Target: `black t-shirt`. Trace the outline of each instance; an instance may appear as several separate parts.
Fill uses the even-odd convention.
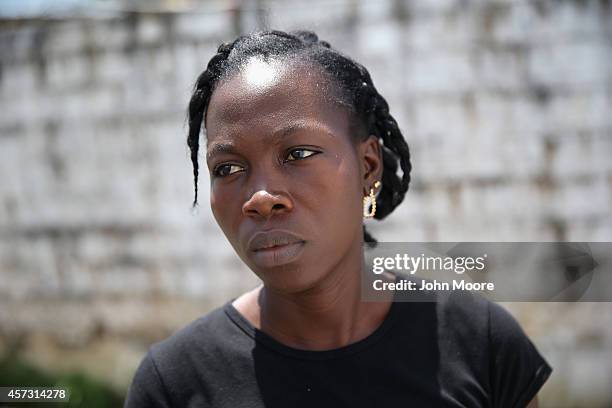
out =
[[[325,351],[309,351],[288,347],[253,326],[229,302],[188,325],[167,339],[152,346],[140,364],[128,392],[125,407],[207,407],[222,408],[380,407],[525,407],[549,377],[552,370],[514,319],[504,308],[479,296],[465,292],[435,292],[435,302],[394,302],[384,322],[367,338],[337,349]]]

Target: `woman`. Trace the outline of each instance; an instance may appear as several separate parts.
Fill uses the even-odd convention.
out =
[[[288,33],[275,31],[251,34],[222,45],[198,79],[189,107],[189,144],[194,172],[196,205],[197,194],[199,135],[202,127],[206,128],[206,160],[211,178],[211,207],[216,220],[238,255],[264,283],[202,317],[150,349],[137,371],[126,400],[126,407],[391,407],[400,406],[513,407],[536,406],[536,393],[552,371],[511,316],[499,306],[475,296],[452,296],[433,302],[361,302],[360,276],[364,263],[364,241],[374,241],[363,226],[363,217],[384,218],[402,201],[409,184],[411,167],[408,147],[384,99],[375,88],[367,70],[309,32]],[[399,277],[386,274],[388,282]]]

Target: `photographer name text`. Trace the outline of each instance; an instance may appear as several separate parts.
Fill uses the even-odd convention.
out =
[[[446,291],[455,290],[478,291],[495,291],[495,284],[491,282],[471,282],[463,280],[452,280],[452,282],[447,282],[435,280],[430,281],[424,280],[419,283],[412,281],[385,282],[379,279],[373,281],[373,289],[377,291]]]

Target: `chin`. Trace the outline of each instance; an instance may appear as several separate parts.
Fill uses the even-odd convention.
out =
[[[266,287],[275,291],[288,294],[295,294],[307,291],[313,288],[325,277],[322,269],[316,269],[311,266],[306,268],[304,265],[284,265],[263,271],[259,269],[256,273],[263,282]]]

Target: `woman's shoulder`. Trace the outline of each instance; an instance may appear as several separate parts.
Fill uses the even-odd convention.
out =
[[[150,350],[153,356],[156,360],[160,360],[165,356],[185,355],[185,353],[191,353],[195,350],[201,351],[206,348],[215,347],[222,341],[230,327],[225,311],[227,307],[227,302],[224,305],[218,306],[182,327],[166,338],[151,345]]]
[[[479,293],[465,290],[448,290],[437,288],[410,293],[406,292],[396,294],[394,300],[404,305],[399,307],[413,324],[417,313],[427,317],[423,319],[423,323],[435,324],[437,330],[448,336],[475,336],[472,341],[480,340],[495,345],[519,340],[527,336],[516,319],[506,307],[488,299]],[[400,280],[412,281],[416,287],[423,287],[423,282],[432,282],[431,280],[412,276],[401,276]]]
[[[192,374],[215,369],[225,357],[239,353],[248,348],[248,344],[244,344],[246,336],[241,335],[235,324],[231,322],[227,314],[229,302],[219,306],[184,326],[168,337],[150,346],[146,358],[151,359],[151,365],[155,367],[158,375],[162,377],[170,377],[176,380]]]
[[[143,406],[160,407],[172,406],[172,403],[183,391],[197,387],[198,383],[194,382],[194,378],[198,378],[203,371],[215,369],[215,353],[223,343],[223,338],[229,330],[227,320],[224,313],[225,304],[205,314],[186,325],[165,339],[151,345],[139,365],[130,386],[126,400],[126,407],[139,407]]]
[[[488,365],[487,359],[498,359],[501,353],[510,355],[516,352],[523,352],[535,356],[533,345],[517,320],[505,307],[476,292],[460,290],[447,290],[439,289],[433,290],[424,290],[415,295],[408,293],[397,294],[395,298],[398,303],[400,325],[406,332],[418,329],[430,333],[438,339],[438,347],[447,348],[450,354],[460,354],[468,360]],[[422,281],[431,282],[419,277],[402,277],[401,279],[412,281],[421,288]]]
[[[435,311],[435,321],[447,328],[460,329],[464,332],[477,332],[486,335],[486,339],[493,343],[507,341],[513,338],[526,337],[525,333],[516,319],[506,307],[487,298],[478,292],[466,290],[447,290],[443,288],[437,287],[433,289],[424,290],[415,296],[409,294],[396,296],[396,300],[405,303],[419,303],[421,308],[430,308]],[[413,281],[417,287],[422,287],[424,282],[432,282],[431,280],[415,277],[402,277],[401,279]]]
[[[414,332],[417,328],[427,330],[436,338],[436,349],[444,364],[439,367],[441,381],[452,381],[457,378],[458,373],[470,372],[487,389],[494,406],[526,406],[551,374],[552,369],[525,332],[515,317],[505,307],[471,291],[449,291],[439,290],[423,294],[422,302],[410,302],[408,298],[403,298],[402,307],[405,325]]]

